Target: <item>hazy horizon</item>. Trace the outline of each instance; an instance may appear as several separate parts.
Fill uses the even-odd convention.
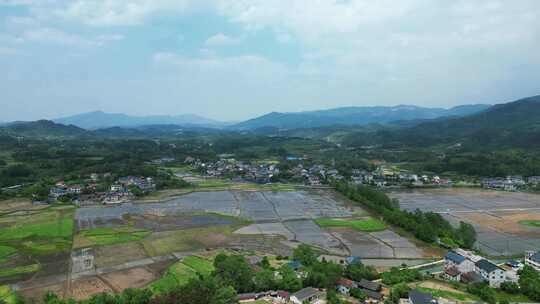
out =
[[[189,0],[0,0],[0,107],[0,121],[52,119],[98,110],[137,116],[194,114],[220,121],[241,121],[271,112],[297,112],[352,106],[381,106],[410,105],[447,108],[465,104],[494,104],[539,94],[540,56],[540,2],[533,0],[505,2],[483,0],[475,1],[381,1],[351,0],[347,1]]]

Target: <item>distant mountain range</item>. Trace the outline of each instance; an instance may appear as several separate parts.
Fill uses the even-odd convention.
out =
[[[100,111],[90,112],[51,120],[55,122],[66,125],[72,125],[89,130],[113,127],[136,127],[150,125],[170,125],[185,126],[218,127],[223,127],[228,124],[192,114],[188,114],[172,116],[163,115],[147,116],[133,116],[117,113],[107,113]]]
[[[456,116],[459,117],[477,113],[488,109],[491,105],[478,104],[476,105],[466,105],[454,107],[450,109],[438,108],[429,108],[414,106],[403,105],[390,107],[379,106],[373,107],[347,107],[324,110],[304,112],[286,113],[274,112],[252,119],[230,126],[229,129],[242,130],[254,130],[262,128],[294,129],[305,128],[313,128],[337,125],[353,125],[360,126],[372,124],[386,124],[397,121],[422,120]]]
[[[398,146],[402,145],[417,146],[429,146],[439,144],[462,144],[472,149],[488,149],[510,147],[533,148],[540,148],[540,95],[502,104],[498,104],[478,113],[463,117],[456,117],[419,123],[411,127],[407,127],[391,130],[380,130],[370,133],[354,132],[348,135],[347,144],[363,145],[370,143]]]

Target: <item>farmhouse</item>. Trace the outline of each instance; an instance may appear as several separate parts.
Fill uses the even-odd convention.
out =
[[[353,281],[343,278],[337,281],[336,287],[337,291],[342,294],[349,294],[351,290],[352,289],[356,287],[355,281],[354,283]]]
[[[456,268],[460,273],[464,273],[472,271],[474,271],[475,267],[474,266],[474,261],[470,259],[471,258],[467,255],[463,255],[458,253],[454,251],[449,251],[445,257],[445,269]]]
[[[428,293],[424,293],[417,290],[413,290],[409,292],[409,294],[408,303],[413,304],[437,304],[437,302],[433,297],[432,295]]]
[[[501,283],[505,282],[505,274],[504,270],[499,267],[486,259],[483,259],[475,263],[476,272],[482,276],[484,280],[488,282],[491,287],[499,287]]]
[[[455,267],[451,267],[444,270],[443,276],[444,278],[450,281],[456,282],[460,282],[461,278],[461,272]]]
[[[535,270],[540,272],[540,251],[537,252],[529,251],[527,253],[526,251],[525,261],[525,265],[527,265],[533,267]]]
[[[312,304],[316,303],[320,300],[322,300],[326,297],[326,293],[317,289],[311,287],[307,287],[295,293],[290,297],[290,301],[295,304],[303,304],[308,303]]]

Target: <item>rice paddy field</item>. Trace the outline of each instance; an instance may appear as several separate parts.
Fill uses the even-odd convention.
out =
[[[0,216],[0,282],[7,283],[38,275],[49,275],[66,273],[69,253],[71,251],[74,226],[73,217],[75,208],[70,206],[59,206],[36,210],[23,210],[10,212]]]
[[[399,200],[402,209],[413,211],[417,209],[439,213],[454,225],[459,225],[460,221],[471,223],[476,229],[478,235],[477,248],[487,254],[493,256],[507,256],[522,255],[524,251],[533,250],[540,250],[540,195],[520,192],[508,192],[467,188],[456,188],[452,189],[439,189],[404,191],[390,192],[390,196]]]
[[[16,283],[21,292],[27,296],[42,295],[48,287],[80,299],[102,292],[118,292],[126,288],[148,286],[161,292],[182,284],[198,274],[206,275],[212,271],[212,258],[202,253],[227,249],[286,256],[290,256],[293,249],[301,243],[310,245],[323,252],[344,256],[355,255],[368,259],[373,258],[382,267],[409,260],[425,260],[433,257],[424,248],[391,230],[381,221],[375,218],[337,193],[324,190],[294,190],[290,189],[268,190],[219,190],[221,186],[216,182],[212,185],[208,184],[203,187],[216,187],[210,191],[196,191],[153,202],[136,202],[110,206],[92,206],[77,208],[65,206],[52,207],[36,210],[11,210],[8,215],[0,216],[0,279],[5,278],[4,283]],[[84,270],[76,258],[82,251],[93,259],[92,268]],[[72,284],[62,284],[70,275]]]

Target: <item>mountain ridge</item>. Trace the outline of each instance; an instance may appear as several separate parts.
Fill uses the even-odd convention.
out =
[[[66,125],[72,125],[89,130],[100,129],[114,127],[135,127],[147,125],[175,125],[194,126],[217,127],[221,127],[226,125],[226,123],[210,119],[194,114],[168,115],[159,115],[137,116],[129,115],[121,113],[108,113],[101,111],[93,111],[60,118],[52,119],[54,122]]]
[[[273,112],[257,117],[229,126],[230,129],[243,130],[250,130],[271,127],[282,129],[291,129],[321,127],[333,125],[367,125],[373,123],[380,123],[385,124],[393,121],[427,119],[431,119],[448,116],[463,116],[479,112],[488,109],[491,105],[478,104],[457,106],[449,109],[439,108],[431,108],[408,105],[401,105],[389,107],[382,106],[362,107],[344,107],[322,110],[299,112]]]

